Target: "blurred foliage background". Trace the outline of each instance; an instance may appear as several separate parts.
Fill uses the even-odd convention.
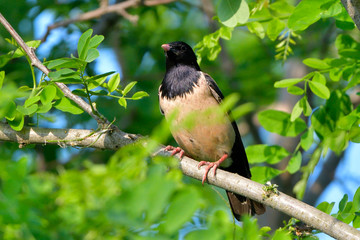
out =
[[[137,100],[128,100],[126,108],[121,107],[115,99],[107,97],[93,97],[100,112],[123,131],[152,136],[163,144],[176,144],[170,137],[159,110],[157,91],[164,74],[165,58],[160,46],[164,43],[180,40],[194,46],[201,61],[201,68],[215,79],[225,96],[236,93],[240,98],[235,111],[245,146],[261,144],[278,145],[285,149],[278,161],[269,160],[261,166],[268,166],[274,162],[276,169],[286,169],[292,152],[296,156],[299,149],[300,136],[284,137],[267,131],[260,124],[256,114],[267,109],[275,109],[291,113],[301,94],[289,94],[284,88],[274,88],[274,83],[282,79],[302,78],[312,71],[310,67],[317,68],[316,64],[303,64],[302,60],[308,58],[337,58],[340,39],[336,47],[335,42],[340,33],[352,37],[356,50],[359,33],[339,2],[327,0],[321,5],[314,3],[314,9],[322,9],[321,14],[310,14],[303,25],[293,23],[290,29],[288,19],[293,13],[298,1],[248,1],[250,18],[237,25],[225,24],[221,19],[224,1],[199,0],[190,2],[185,0],[162,5],[148,6],[142,5],[128,9],[126,14],[110,13],[97,18],[53,29],[36,51],[40,59],[51,60],[64,57],[77,56],[77,43],[81,34],[91,27],[96,35],[103,35],[105,39],[98,48],[101,56],[86,67],[86,75],[90,76],[111,71],[119,72],[121,89],[134,80],[138,82],[132,91],[146,91],[150,96]],[[183,176],[176,166],[176,160],[168,158],[150,158],[149,153],[136,146],[129,146],[116,152],[87,149],[62,148],[52,145],[29,145],[19,149],[18,144],[1,142],[0,147],[0,237],[4,239],[195,239],[207,237],[211,239],[231,239],[235,236],[244,239],[290,239],[295,236],[289,234],[290,225],[282,223],[289,218],[270,210],[258,219],[245,218],[241,227],[233,222],[223,191]],[[279,190],[295,197],[293,187],[302,179],[302,185],[295,192],[309,204],[316,205],[324,192],[329,191],[340,201],[345,193],[352,199],[359,184],[358,165],[349,172],[345,165],[354,166],[353,156],[359,153],[358,144],[351,142],[348,147],[337,152],[318,147],[323,139],[314,136],[308,147],[300,152],[299,166],[293,171],[274,171],[256,178],[263,182],[270,179],[279,186]],[[25,41],[44,38],[47,26],[98,8],[101,1],[91,0],[44,0],[10,1],[0,0],[0,11]],[[96,122],[84,113],[76,115],[53,108],[45,114],[25,117],[25,124],[43,127],[97,129]],[[21,86],[32,87],[32,75],[25,57],[9,60],[0,59],[0,67],[6,74],[1,99],[9,97],[4,93]],[[326,98],[319,97],[308,89],[303,92],[312,108],[316,109],[325,104]],[[0,53],[4,55],[15,48],[4,39],[11,36],[0,26]],[[358,76],[348,92],[353,110],[357,107],[359,100],[357,93]],[[333,80],[326,84],[332,92],[345,85]],[[309,115],[300,117],[310,125]],[[42,76],[36,69],[37,80]],[[308,168],[299,171],[300,165]],[[281,48],[286,43],[290,49]],[[312,161],[314,153],[319,157]],[[123,1],[108,1],[113,4]]]

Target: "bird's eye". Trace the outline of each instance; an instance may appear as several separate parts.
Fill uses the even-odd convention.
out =
[[[186,47],[185,46],[181,46],[181,50],[184,51],[186,50]]]

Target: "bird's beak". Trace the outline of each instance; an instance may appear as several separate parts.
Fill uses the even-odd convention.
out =
[[[168,52],[170,49],[171,48],[169,44],[162,44],[161,47],[165,50],[163,51]]]

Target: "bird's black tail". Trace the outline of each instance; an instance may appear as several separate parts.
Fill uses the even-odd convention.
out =
[[[240,195],[232,193],[233,192],[226,191],[229,201],[232,212],[234,216],[237,220],[240,220],[241,216],[246,215],[252,215],[259,214],[257,215],[263,214],[266,210],[265,206],[262,204]]]
[[[233,127],[236,135],[235,142],[233,147],[231,156],[232,160],[232,165],[225,169],[226,170],[235,173],[247,178],[251,179],[251,174],[249,165],[245,150],[240,135],[239,131],[235,122],[232,122]],[[227,194],[232,212],[236,219],[240,220],[241,216],[246,214],[250,215],[259,214],[257,215],[263,214],[266,210],[265,206],[260,203],[240,195],[227,191]]]

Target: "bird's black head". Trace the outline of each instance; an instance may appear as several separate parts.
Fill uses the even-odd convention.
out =
[[[172,42],[167,44],[163,44],[161,47],[164,49],[166,57],[166,66],[167,70],[175,66],[184,65],[192,67],[196,69],[196,70],[200,70],[200,68],[197,62],[195,54],[190,46],[184,42],[180,41],[175,41],[177,42]]]

